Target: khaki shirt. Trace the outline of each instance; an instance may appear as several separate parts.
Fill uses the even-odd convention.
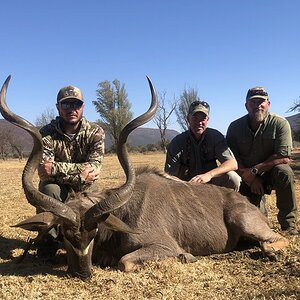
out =
[[[227,144],[225,137],[220,132],[215,129],[207,128],[204,133],[200,141],[196,141],[189,130],[178,135],[171,141],[167,147],[167,153],[165,165],[165,171],[171,175],[175,176],[183,180],[189,181],[192,178],[197,175],[205,173],[217,167],[218,165],[218,161],[222,163],[227,160],[234,159],[234,156]]]
[[[60,128],[59,123],[59,116],[56,119],[51,121],[51,123],[41,128],[40,132],[42,136],[44,149],[43,154],[43,161],[52,161],[52,173],[50,182],[56,182],[59,184],[66,184],[71,186],[74,191],[81,191],[90,185],[85,184],[84,179],[79,176],[85,166],[89,165],[96,169],[100,170],[104,154],[104,141],[105,135],[103,130],[99,125],[88,122],[85,118],[82,118],[80,129],[78,133],[73,136],[66,135]]]
[[[283,156],[290,156],[292,147],[292,138],[290,125],[286,119],[273,113],[268,113],[268,115],[255,133],[249,128],[249,116],[246,115],[232,122],[229,126],[226,137],[228,144],[232,150],[238,162],[242,163],[246,167],[251,167],[266,160],[271,156],[275,154]]]

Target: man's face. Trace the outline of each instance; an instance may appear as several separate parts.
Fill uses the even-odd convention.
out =
[[[81,119],[83,114],[84,102],[81,101],[76,99],[67,99],[56,104],[60,117],[61,117],[65,124],[72,125],[76,125]]]
[[[209,118],[205,113],[201,112],[197,112],[193,115],[189,114],[188,116],[188,120],[190,128],[196,139],[200,139],[202,135],[206,129],[208,125],[208,122]]]
[[[270,101],[265,99],[259,98],[254,98],[249,100],[248,100],[245,105],[251,120],[255,120],[257,122],[261,123],[265,118],[269,109],[270,105]]]

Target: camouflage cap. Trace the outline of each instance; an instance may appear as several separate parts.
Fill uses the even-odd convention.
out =
[[[83,97],[83,95],[80,89],[74,86],[67,86],[60,89],[57,95],[57,102],[59,102],[63,101],[67,99],[76,99],[81,101],[84,102]]]
[[[208,103],[203,101],[195,101],[190,104],[188,115],[189,114],[193,115],[198,112],[202,112],[206,114],[208,117],[210,108]]]
[[[270,99],[269,98],[268,94],[264,88],[262,87],[254,87],[250,89],[249,89],[246,96],[246,101],[250,100],[254,98],[260,98],[266,100]]]

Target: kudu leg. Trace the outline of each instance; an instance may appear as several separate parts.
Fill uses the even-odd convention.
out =
[[[231,227],[238,235],[243,236],[259,241],[261,245],[262,251],[268,256],[273,257],[278,251],[282,250],[287,247],[289,243],[287,239],[278,233],[274,232],[270,227],[267,219],[257,208],[252,205],[239,204],[232,210],[227,212],[228,216],[228,221]]]
[[[141,248],[125,255],[119,260],[118,266],[121,271],[127,272],[132,271],[143,264],[143,262],[152,260],[159,260],[164,259],[170,257],[178,257],[181,261],[186,263],[193,262],[197,260],[192,254],[187,253],[177,245],[175,246],[171,246],[167,243],[161,244],[155,242],[150,245],[145,245]]]

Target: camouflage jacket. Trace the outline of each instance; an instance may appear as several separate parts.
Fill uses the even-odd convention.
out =
[[[44,149],[43,154],[43,161],[52,161],[52,173],[50,182],[56,182],[59,184],[66,184],[71,186],[74,191],[79,191],[84,189],[89,186],[80,175],[81,172],[86,165],[92,166],[96,169],[100,169],[104,154],[104,140],[105,136],[104,131],[99,125],[88,122],[85,118],[82,118],[81,125],[79,132],[72,137],[64,133],[60,128],[59,122],[60,118],[58,116],[56,119],[51,121],[51,123],[41,128],[40,132],[42,136]]]

